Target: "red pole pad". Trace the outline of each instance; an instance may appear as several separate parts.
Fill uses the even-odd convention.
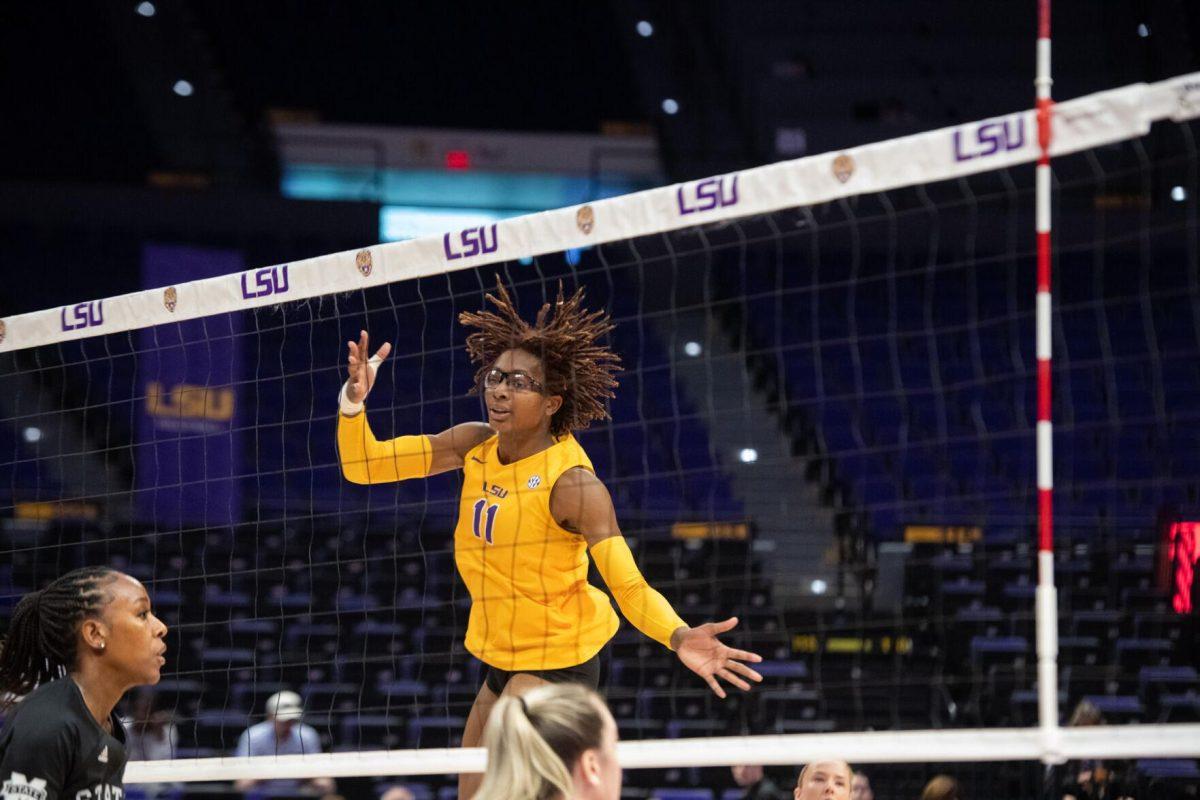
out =
[[[1038,404],[1037,409],[1037,418],[1039,422],[1051,420],[1051,403],[1052,395],[1051,372],[1051,363],[1049,359],[1038,360],[1037,369]]]
[[[1048,156],[1052,135],[1052,113],[1055,102],[1049,98],[1039,98],[1036,102],[1036,107],[1039,147],[1045,160],[1038,163],[1048,163]]]
[[[1044,552],[1053,550],[1052,521],[1052,493],[1049,489],[1039,490],[1038,500],[1039,508],[1039,549]]]

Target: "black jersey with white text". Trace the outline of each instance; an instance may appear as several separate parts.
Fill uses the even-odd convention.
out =
[[[123,800],[123,780],[126,760],[124,728],[115,714],[111,717],[112,735],[102,729],[86,706],[78,685],[69,676],[41,685],[11,710],[0,736],[0,800]]]

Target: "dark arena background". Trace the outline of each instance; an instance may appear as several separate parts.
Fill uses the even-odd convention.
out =
[[[394,347],[367,405],[380,439],[484,419],[458,313],[478,310],[499,276],[528,318],[563,285],[613,317],[608,343],[624,362],[607,420],[579,433],[644,574],[689,624],[739,617],[726,642],[762,654],[762,684],[723,700],[627,621],[602,656],[601,690],[619,725],[625,797],[694,800],[789,797],[803,763],[838,757],[866,774],[854,800],[915,800],[937,774],[954,776],[965,798],[1194,798],[1200,795],[1200,580],[1200,243],[1196,122],[1200,105],[1200,8],[1181,0],[1053,2],[1053,105],[1034,110],[1040,11],[1036,0],[838,0],[464,4],[119,0],[81,3],[6,3],[0,15],[0,465],[0,634],[20,596],[83,564],[107,564],[141,579],[170,631],[163,681],[126,698],[120,712],[162,745],[129,765],[127,794],[135,800],[294,797],[311,791],[294,783],[235,786],[235,779],[296,777],[270,755],[222,764],[278,691],[296,692],[323,753],[305,775],[332,777],[345,800],[455,798],[463,727],[483,673],[463,644],[470,599],[455,567],[453,544],[462,473],[367,487],[344,480],[334,439],[347,345],[363,329]],[[765,768],[756,788],[735,765]]]

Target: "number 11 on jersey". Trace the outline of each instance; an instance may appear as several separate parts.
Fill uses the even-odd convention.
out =
[[[480,499],[474,504],[473,531],[476,538],[484,538],[487,544],[492,544],[495,518],[499,509],[498,504],[488,505],[486,499]],[[481,532],[481,522],[486,506],[486,520],[482,534]]]

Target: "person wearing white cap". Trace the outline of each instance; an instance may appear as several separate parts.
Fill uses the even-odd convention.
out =
[[[301,722],[303,711],[302,699],[297,693],[285,690],[272,695],[265,703],[265,720],[250,727],[241,734],[234,752],[235,756],[256,756],[291,755],[321,752],[320,737],[314,728]],[[255,787],[281,791],[293,789],[325,794],[335,790],[332,778],[318,777],[303,780],[289,779],[262,781],[242,779],[235,782],[235,789],[242,791]]]

